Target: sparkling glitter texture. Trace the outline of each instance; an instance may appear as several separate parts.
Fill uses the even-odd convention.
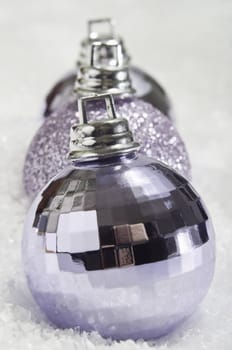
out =
[[[129,122],[130,128],[134,135],[134,139],[141,144],[140,152],[144,154],[160,161],[171,167],[186,177],[190,179],[190,165],[188,155],[184,144],[171,121],[159,111],[149,104],[139,99],[125,99],[119,98],[115,100],[116,110],[119,116],[126,118]],[[54,176],[68,164],[67,155],[69,147],[69,140],[70,128],[72,124],[78,121],[77,106],[75,102],[66,106],[64,109],[54,113],[46,119],[33,139],[26,157],[24,169],[24,179],[25,189],[28,194],[33,196]],[[106,118],[106,112],[101,103],[97,102],[88,107],[89,120],[95,120]]]
[[[77,327],[86,331],[98,331],[102,336],[117,339],[151,339],[162,335],[172,330],[194,311],[208,290],[214,271],[214,235],[211,223],[205,208],[199,196],[185,179],[170,169],[144,156],[132,159],[128,156],[89,164],[70,167],[55,177],[35,199],[27,216],[22,249],[24,265],[30,288],[35,299],[51,322],[62,328]]]

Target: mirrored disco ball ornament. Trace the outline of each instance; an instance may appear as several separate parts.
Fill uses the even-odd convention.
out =
[[[139,68],[130,64],[130,58],[125,47],[123,40],[115,32],[115,28],[114,21],[109,18],[102,18],[88,21],[88,33],[87,38],[82,41],[81,46],[81,52],[77,64],[78,71],[81,70],[81,75],[78,79],[85,79],[86,75],[86,65],[90,65],[93,78],[88,88],[96,93],[102,92],[131,94],[131,89],[128,89],[127,81],[127,73],[124,71],[117,72],[119,65],[129,65],[129,72],[135,92],[135,96],[140,98],[158,108],[161,112],[170,117],[172,113],[170,100],[165,91],[156,80]],[[68,103],[73,102],[76,98],[73,88],[77,81],[76,72],[75,70],[68,74],[62,79],[56,83],[47,96],[44,114],[46,117],[65,106]],[[96,56],[98,62],[101,61],[106,68],[103,73],[96,69],[98,65],[96,61]],[[115,53],[115,44],[119,44],[120,49],[117,60]],[[97,52],[94,59],[90,60],[90,53],[94,50]],[[102,76],[105,76],[104,83],[99,86],[99,81],[102,82]],[[95,68],[93,73],[93,67]]]
[[[72,126],[69,158],[73,161],[73,165],[65,169],[52,179],[36,197],[29,211],[26,221],[22,249],[25,270],[30,289],[36,301],[52,323],[61,328],[73,327],[86,331],[97,331],[104,337],[110,337],[114,339],[152,339],[168,333],[194,312],[196,308],[206,294],[213,276],[215,255],[214,234],[211,222],[206,209],[201,199],[185,178],[164,165],[150,158],[137,154],[138,144],[134,141],[125,118],[116,118],[112,95],[104,95],[96,99],[105,99],[109,118],[99,121],[87,121],[86,103],[94,98],[83,98],[79,105],[80,123]]]

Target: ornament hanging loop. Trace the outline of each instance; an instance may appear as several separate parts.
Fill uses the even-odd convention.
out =
[[[123,68],[123,66],[126,66],[123,59],[123,52],[121,44],[116,40],[112,39],[106,43],[102,42],[102,43],[97,41],[93,43],[91,47],[90,48],[91,52],[90,53],[90,66],[94,68],[107,69],[113,68],[115,67],[116,69]]]
[[[115,37],[115,26],[114,21],[110,18],[102,18],[98,19],[88,20],[88,38],[91,40],[93,40],[104,37],[113,38]],[[106,30],[103,32],[96,31],[96,28],[95,30],[93,29],[97,26],[102,28],[103,26],[104,25]]]
[[[92,96],[80,98],[78,101],[78,105],[79,117],[80,124],[88,124],[87,112],[87,108],[86,107],[89,102],[92,102],[100,100],[105,102],[106,109],[107,115],[109,118],[110,119],[115,119],[117,118],[116,113],[114,102],[112,95],[108,94],[102,94],[100,95]]]

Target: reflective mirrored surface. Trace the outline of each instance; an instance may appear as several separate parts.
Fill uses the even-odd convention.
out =
[[[54,178],[36,198],[29,212],[25,226],[23,245],[24,265],[30,288],[36,300],[51,321],[60,327],[79,327],[83,330],[96,330],[103,336],[117,339],[138,338],[150,339],[168,333],[193,312],[208,290],[214,272],[214,235],[211,223],[204,205],[199,196],[188,182],[182,177],[168,168],[145,157],[132,157],[117,158],[70,167]]]

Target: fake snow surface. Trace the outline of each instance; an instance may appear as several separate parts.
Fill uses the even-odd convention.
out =
[[[231,250],[232,240],[231,230],[232,224],[232,188],[231,183],[232,169],[232,140],[231,136],[232,124],[232,75],[231,71],[232,49],[231,43],[232,21],[232,2],[224,0],[187,1],[147,0],[143,1],[127,0],[66,1],[56,0],[33,2],[26,0],[19,1],[0,1],[1,46],[1,62],[0,66],[1,86],[1,119],[0,140],[1,158],[0,181],[0,233],[0,348],[12,350],[61,350],[109,349],[185,349],[191,350],[200,349],[232,349],[232,280],[231,276],[232,256]],[[56,329],[47,323],[36,306],[27,288],[21,265],[21,256],[20,245],[24,218],[29,202],[24,194],[22,186],[22,168],[26,151],[33,134],[40,124],[39,112],[41,107],[40,103],[47,89],[65,70],[73,65],[77,55],[78,43],[85,34],[85,22],[87,18],[95,18],[113,15],[117,21],[135,63],[145,68],[159,80],[168,90],[174,102],[179,130],[186,142],[193,166],[193,183],[205,200],[213,219],[217,240],[217,264],[215,278],[210,291],[200,308],[188,322],[174,333],[166,337],[149,343],[141,341],[135,343],[130,340],[118,343],[103,339],[97,334],[80,334],[76,331]]]

